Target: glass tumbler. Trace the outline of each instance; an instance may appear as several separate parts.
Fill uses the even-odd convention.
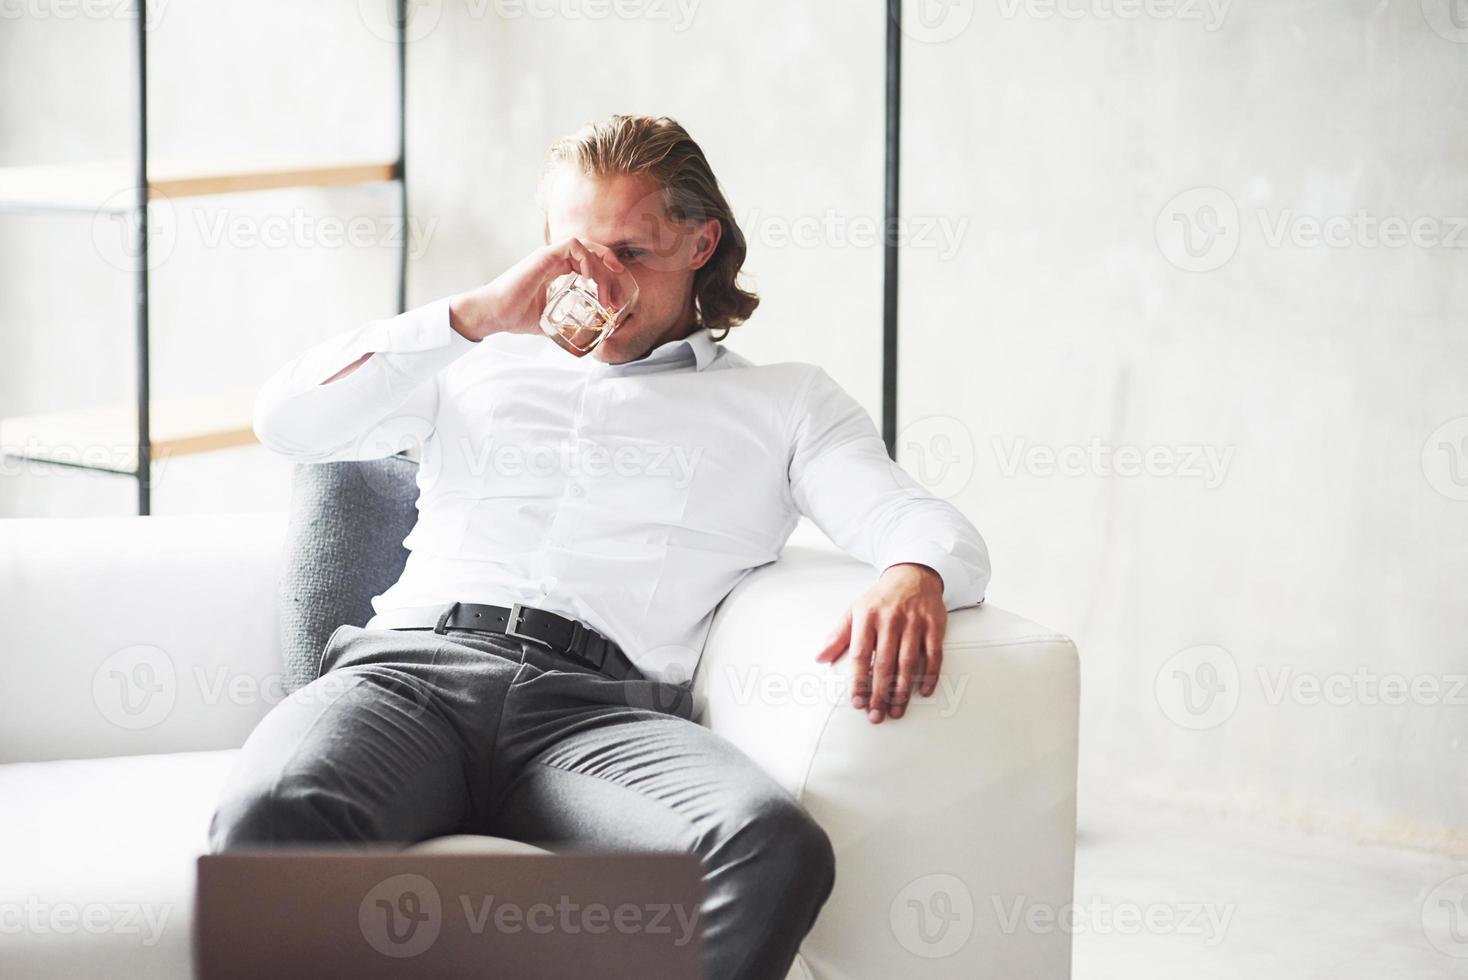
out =
[[[573,272],[554,279],[548,288],[548,298],[540,320],[541,329],[562,348],[578,357],[591,353],[629,316],[638,296],[638,285],[629,273],[623,272],[610,283],[609,297],[602,298],[594,281]]]

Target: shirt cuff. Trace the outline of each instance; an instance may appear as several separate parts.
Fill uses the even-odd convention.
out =
[[[984,598],[981,587],[976,589],[964,562],[938,548],[909,548],[898,554],[889,557],[881,563],[882,570],[897,564],[907,563],[920,564],[933,569],[941,577],[943,584],[943,599],[946,610],[951,611],[981,603]]]
[[[450,320],[449,307],[450,299],[445,297],[391,318],[376,321],[369,326],[354,349],[353,359],[371,352],[397,373],[415,382],[428,380],[440,370],[479,345],[453,329]]]
[[[452,327],[449,314],[450,299],[445,297],[391,318],[380,321],[385,345],[381,350],[399,353],[408,353],[432,350],[451,345],[466,349],[476,346],[476,342],[465,337]]]

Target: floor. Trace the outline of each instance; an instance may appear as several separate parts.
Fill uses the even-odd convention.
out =
[[[1073,980],[1408,980],[1468,977],[1468,863],[1437,856],[1312,838],[1215,828],[1170,818],[1109,812],[1084,816],[1077,859]]]

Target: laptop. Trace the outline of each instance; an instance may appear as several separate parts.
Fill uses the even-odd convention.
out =
[[[366,847],[350,849],[267,849],[199,857],[194,934],[195,975],[202,980],[286,980],[290,978],[512,978],[518,980],[579,978],[691,980],[702,976],[701,867],[695,854],[516,854],[428,853]]]

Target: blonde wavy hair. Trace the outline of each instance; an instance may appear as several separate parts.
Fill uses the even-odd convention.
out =
[[[586,176],[649,175],[660,185],[664,213],[674,222],[700,224],[712,219],[722,223],[722,236],[712,256],[694,275],[693,294],[695,311],[700,325],[721,333],[714,339],[723,340],[730,329],[748,319],[760,303],[757,295],[743,288],[738,280],[747,253],[745,238],[701,148],[680,124],[668,117],[614,115],[603,121],[592,123],[550,145],[539,185],[542,210],[547,179],[562,164],[572,165]]]

